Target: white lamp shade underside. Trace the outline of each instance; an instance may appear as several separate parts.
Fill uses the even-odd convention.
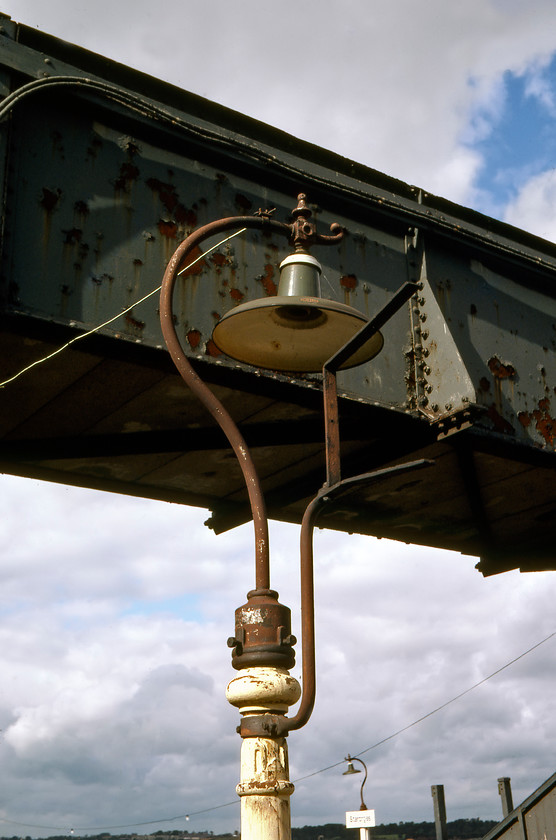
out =
[[[219,349],[235,360],[257,367],[288,372],[316,372],[368,322],[365,316],[354,308],[327,299],[308,297],[275,296],[242,304],[231,310],[218,322],[213,331],[213,340]],[[377,331],[341,368],[347,368],[356,366],[371,359],[379,353],[383,345],[383,336]]]

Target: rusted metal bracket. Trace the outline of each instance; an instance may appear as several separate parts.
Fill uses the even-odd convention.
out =
[[[425,409],[421,409],[420,413],[428,419],[432,427],[436,432],[438,439],[443,439],[473,426],[475,422],[485,415],[487,412],[486,408],[474,403],[469,403],[465,408],[461,408],[439,417],[432,415]]]
[[[369,321],[341,348],[323,365],[323,392],[325,427],[327,485],[331,486],[337,484],[341,479],[339,417],[337,393],[337,372],[342,365],[361,348],[370,337],[384,326],[390,319],[418,289],[418,285],[410,281],[401,286],[391,299],[376,316]]]
[[[247,715],[242,718],[240,724],[237,728],[237,732],[243,738],[255,737],[270,738],[282,737],[287,733],[284,729],[284,723],[287,719],[283,714],[269,713],[254,715]]]

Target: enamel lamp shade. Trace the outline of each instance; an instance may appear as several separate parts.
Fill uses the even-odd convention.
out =
[[[353,761],[349,759],[348,763],[348,767],[347,770],[343,772],[343,775],[351,775],[361,773],[362,771],[354,767]]]
[[[213,340],[219,349],[237,361],[263,368],[292,372],[319,372],[327,360],[350,340],[367,322],[367,318],[359,311],[347,305],[320,297],[320,279],[321,265],[309,254],[297,253],[286,258],[280,265],[280,281],[277,295],[241,304],[228,312],[216,325],[213,332]],[[383,336],[377,331],[342,367],[349,368],[370,360],[379,353],[383,345]]]

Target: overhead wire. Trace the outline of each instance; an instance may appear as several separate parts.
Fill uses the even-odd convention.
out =
[[[525,651],[473,685],[453,697],[431,711],[370,746],[352,754],[354,757],[358,757],[379,747],[432,716],[458,700],[496,676],[521,659],[548,641],[556,635],[556,630],[546,637]],[[343,760],[294,780],[298,782],[312,777],[328,770],[343,765]]]
[[[352,754],[354,758],[358,757],[379,747],[388,742],[437,713],[495,677],[551,639],[556,636],[555,630],[544,638],[508,662],[474,684],[443,703],[431,711],[370,746]],[[115,825],[73,827],[77,831],[90,831],[129,828],[174,821],[204,814],[238,804],[239,799],[233,801],[171,817],[166,817],[140,822]],[[0,823],[43,829],[56,830],[68,830],[63,826],[54,826],[24,823],[0,817]],[[343,765],[345,762],[345,758],[318,770],[292,780],[295,784],[301,782],[327,771]]]

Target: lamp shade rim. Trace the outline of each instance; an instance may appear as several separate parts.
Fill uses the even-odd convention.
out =
[[[302,308],[311,307],[348,315],[361,321],[361,326],[369,320],[363,313],[351,306],[330,299],[311,296],[301,296],[276,295],[245,302],[232,308],[221,317],[217,325],[228,319],[241,313],[258,309],[286,307],[297,307]]]
[[[328,299],[309,296],[291,296],[277,295],[240,304],[225,314],[214,327],[212,338],[217,348],[236,361],[260,368],[288,372],[320,372],[324,364],[354,336],[369,320],[364,314],[350,306]],[[340,367],[344,369],[357,366],[372,359],[381,351],[384,342],[382,334],[378,330]]]

